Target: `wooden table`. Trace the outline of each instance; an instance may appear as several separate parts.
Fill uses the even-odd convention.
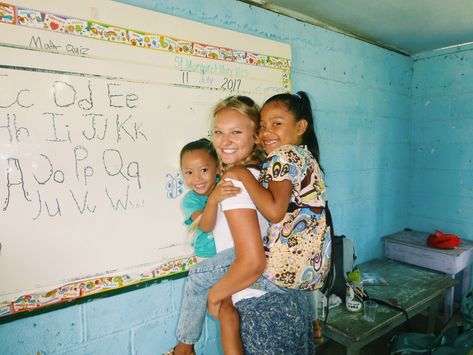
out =
[[[457,274],[463,271],[461,297],[470,290],[471,283],[471,265],[473,262],[473,241],[463,240],[460,247],[453,249],[439,249],[431,247],[426,244],[428,233],[409,230],[404,231],[389,235],[384,237],[385,245],[385,257],[442,272],[454,279]],[[445,323],[450,319],[453,313],[454,293],[454,287],[451,287],[446,294],[444,305],[444,317]]]
[[[364,286],[370,297],[385,300],[396,299],[400,305],[407,311],[410,318],[429,308],[429,332],[433,331],[435,324],[438,303],[443,297],[446,291],[456,283],[456,281],[442,274],[399,262],[385,259],[386,260],[373,260],[359,266],[362,272],[378,272],[390,284],[386,286]],[[387,306],[379,305],[374,323],[370,323],[364,320],[363,311],[357,312],[349,312],[343,304],[330,310],[327,324],[322,324],[323,335],[346,347],[348,355],[354,355],[359,354],[361,348],[380,337],[407,320],[403,313]]]

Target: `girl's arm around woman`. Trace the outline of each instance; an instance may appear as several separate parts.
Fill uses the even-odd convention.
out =
[[[278,181],[270,181],[268,185],[268,189],[264,188],[246,168],[239,166],[234,166],[225,174],[225,178],[227,177],[242,181],[252,200],[257,208],[270,223],[278,223],[283,219],[288,209],[289,204],[292,192],[292,184],[290,180]]]

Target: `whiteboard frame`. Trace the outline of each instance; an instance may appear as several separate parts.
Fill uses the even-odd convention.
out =
[[[179,42],[191,42],[207,50],[207,55],[212,54],[217,55],[217,60],[237,61],[246,60],[248,65],[259,65],[263,67],[283,69],[281,92],[290,90],[290,82],[291,50],[289,45],[274,41],[211,26],[107,0],[103,1],[98,5],[96,1],[88,0],[79,2],[45,1],[23,0],[25,1],[9,1],[7,5],[11,5],[15,8],[29,8],[53,15],[87,20],[97,24],[117,24],[114,28],[121,28],[139,35],[144,33],[157,34],[173,40],[178,43],[173,50],[179,51]],[[101,275],[64,284],[52,289],[40,290],[36,293],[23,294],[8,304],[0,304],[0,319],[26,312],[30,313],[37,310],[94,296],[113,291],[130,288],[139,284],[159,281],[166,278],[173,278],[185,276],[188,269],[196,260],[191,254],[156,266],[140,274],[138,278],[125,274]],[[117,277],[118,282],[104,282],[105,286],[87,293],[83,292],[85,285]],[[4,25],[21,26],[16,15],[10,24],[7,17],[0,18],[0,28],[8,30]],[[47,296],[61,289],[67,295],[59,299]],[[28,59],[15,57],[13,64],[28,65]],[[97,72],[115,75],[104,68],[97,68]],[[105,49],[112,44],[97,38]],[[51,31],[50,36],[60,36],[51,29],[42,29]],[[78,56],[77,61],[87,60],[82,56]],[[147,55],[140,59],[146,64]],[[171,35],[167,33],[170,28],[174,31]],[[40,50],[33,55],[41,56]],[[194,31],[196,25],[201,31]],[[0,49],[6,45],[0,42]],[[246,48],[250,42],[253,48]],[[195,52],[186,54],[196,56]],[[135,45],[130,43],[120,43],[128,45]],[[26,32],[29,27],[24,25]],[[134,30],[138,25],[140,30]],[[231,42],[231,49],[227,46]]]

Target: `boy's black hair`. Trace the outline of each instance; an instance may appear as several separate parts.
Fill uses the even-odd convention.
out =
[[[215,161],[218,164],[219,159],[216,151],[211,141],[206,138],[201,138],[201,139],[187,143],[181,150],[180,155],[180,164],[182,164],[182,159],[185,153],[192,151],[199,150],[203,150],[207,152]]]

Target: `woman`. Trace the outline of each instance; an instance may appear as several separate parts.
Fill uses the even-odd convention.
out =
[[[193,354],[193,346],[200,336],[205,315],[205,307],[207,299],[207,291],[211,285],[204,275],[208,275],[208,270],[212,270],[212,279],[219,279],[210,289],[208,296],[208,309],[210,314],[220,319],[222,325],[225,317],[234,318],[239,316],[228,301],[232,294],[234,303],[247,306],[243,312],[255,306],[256,297],[264,297],[256,307],[264,312],[265,300],[286,302],[288,298],[301,296],[281,295],[263,296],[265,291],[246,288],[253,284],[262,274],[266,263],[262,241],[262,232],[266,233],[267,223],[259,214],[240,181],[232,182],[243,190],[236,198],[230,198],[222,202],[216,225],[213,231],[218,254],[214,257],[197,264],[189,273],[177,333],[180,342],[174,350],[174,354]],[[214,123],[213,127],[214,145],[221,160],[223,170],[236,165],[244,165],[256,175],[259,173],[252,166],[261,164],[263,156],[256,144],[259,113],[259,108],[250,98],[243,96],[232,96],[217,104],[214,110]],[[241,353],[239,341],[239,329],[230,329],[222,328],[221,332],[223,346],[225,353]],[[236,258],[228,269],[215,269],[213,265],[220,265],[219,258],[225,258],[234,253]],[[277,313],[269,319],[284,319],[289,314],[283,314],[281,309],[267,311]],[[271,343],[265,343],[257,351],[261,353],[271,348]],[[249,317],[244,317],[242,334],[245,340],[245,321]],[[251,351],[246,345],[244,339],[246,352]],[[306,328],[310,332],[310,321]],[[258,328],[256,333],[266,329]],[[290,331],[286,334],[291,337]]]

